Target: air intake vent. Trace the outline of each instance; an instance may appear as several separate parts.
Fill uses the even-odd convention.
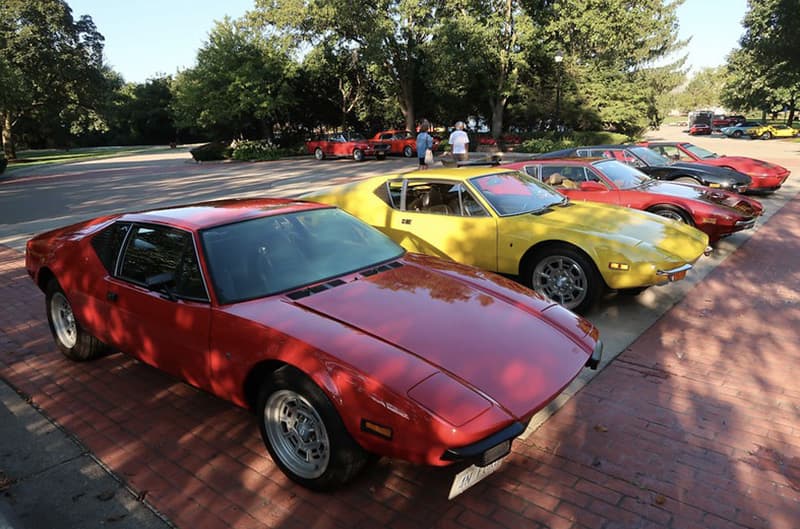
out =
[[[345,284],[345,281],[338,279],[334,279],[334,280],[296,291],[286,294],[290,299],[295,300],[301,299],[320,292]]]

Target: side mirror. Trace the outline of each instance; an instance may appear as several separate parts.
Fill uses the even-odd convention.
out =
[[[599,182],[590,181],[580,182],[580,191],[606,191],[607,189],[603,184]]]

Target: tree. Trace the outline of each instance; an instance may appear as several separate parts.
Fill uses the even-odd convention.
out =
[[[337,49],[353,49],[364,62],[362,68],[376,67],[379,74],[392,81],[384,88],[396,98],[409,130],[415,129],[415,91],[419,78],[421,60],[424,48],[430,45],[437,14],[444,0],[378,0],[371,2],[348,0],[256,0],[256,8],[250,16],[255,25],[269,31],[276,31],[299,47],[329,42]]]
[[[0,123],[2,127],[2,142],[6,157],[13,160],[16,156],[13,132],[14,124],[21,118],[35,115],[57,121],[58,127],[71,129],[73,125],[88,117],[104,87],[102,69],[103,37],[97,30],[90,16],[82,16],[76,22],[67,3],[61,0],[4,0],[0,5]]]
[[[727,77],[727,70],[725,66],[704,68],[695,73],[681,93],[678,99],[679,104],[681,108],[687,111],[706,108],[714,108],[722,105],[721,94],[722,90],[725,85]]]
[[[178,73],[174,86],[174,109],[178,126],[185,127],[197,126],[206,128],[222,136],[247,136],[251,134],[271,138],[273,133],[273,124],[284,114],[292,99],[289,80],[293,74],[294,64],[274,39],[270,40],[243,24],[226,18],[212,29],[208,41],[198,53],[196,67]]]

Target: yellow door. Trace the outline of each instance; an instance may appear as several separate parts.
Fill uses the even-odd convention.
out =
[[[393,209],[391,214],[389,235],[408,250],[435,256],[493,271],[497,271],[497,221],[474,198],[460,182],[431,181],[414,179],[406,181],[404,209]]]

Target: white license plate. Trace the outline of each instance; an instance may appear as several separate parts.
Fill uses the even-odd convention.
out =
[[[484,467],[478,467],[473,465],[465,469],[457,474],[454,479],[449,494],[448,499],[452,499],[493,473],[501,466],[503,459],[498,460]]]

